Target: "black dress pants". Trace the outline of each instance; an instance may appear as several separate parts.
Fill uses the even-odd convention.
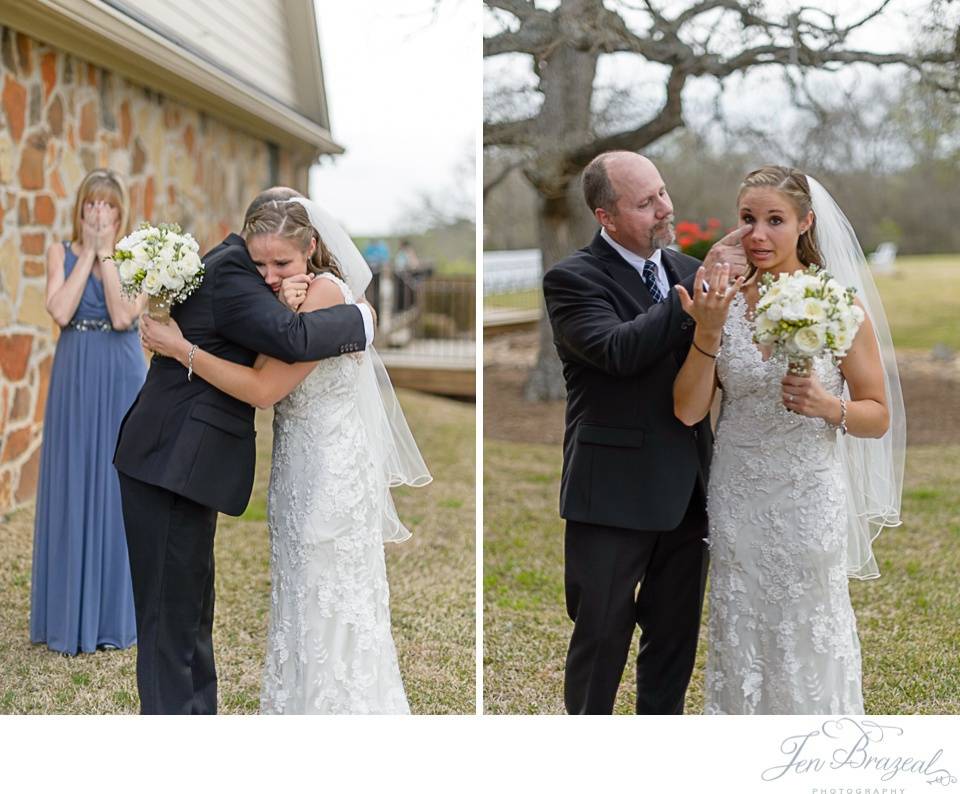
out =
[[[215,714],[217,707],[217,683],[212,640],[214,605],[214,538],[218,512],[172,492],[131,478],[120,473],[119,477],[126,537],[131,569],[138,639],[137,682],[142,714]]]
[[[682,521],[674,530],[658,532],[632,530],[567,521],[565,539],[565,580],[567,612],[575,624],[566,660],[564,693],[566,710],[571,714],[611,714],[636,625],[640,627],[641,637],[636,665],[638,714],[681,714],[695,660],[708,560],[706,544],[707,523],[702,494],[698,486]]]

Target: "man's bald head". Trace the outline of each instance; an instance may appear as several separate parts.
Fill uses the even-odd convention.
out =
[[[674,241],[673,220],[673,207],[662,178],[654,164],[647,157],[628,151],[610,151],[597,156],[585,167],[582,178],[585,198],[597,220],[612,240],[640,256],[649,257],[655,249],[667,246]]]
[[[595,213],[598,207],[615,214],[620,192],[617,185],[630,175],[638,171],[642,172],[652,170],[656,174],[656,168],[648,158],[628,150],[615,150],[599,154],[585,167],[581,179],[585,200],[591,211]]]

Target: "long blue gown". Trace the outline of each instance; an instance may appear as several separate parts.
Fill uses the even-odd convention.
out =
[[[46,407],[37,498],[32,577],[30,639],[61,653],[94,652],[101,644],[124,649],[136,642],[135,614],[117,474],[112,463],[120,422],[143,384],[147,370],[135,328],[120,332],[111,329],[101,280],[90,273],[72,323],[62,330],[55,352]],[[78,259],[66,242],[64,271],[67,278]]]

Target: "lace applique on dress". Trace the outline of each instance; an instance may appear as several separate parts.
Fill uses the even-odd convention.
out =
[[[373,461],[357,405],[358,376],[362,352],[321,360],[310,374],[274,408],[274,439],[268,502],[271,560],[271,606],[261,700],[261,713],[323,713],[332,714],[409,713],[390,627],[389,595],[381,527],[386,486]],[[330,274],[321,274],[339,286],[347,303],[355,303],[347,284]]]
[[[821,419],[812,419],[788,412],[781,402],[781,382],[786,364],[778,359],[764,361],[753,340],[745,299],[738,294],[730,308],[717,365],[718,378],[723,385],[721,413],[717,429],[708,498],[710,562],[710,591],[705,703],[706,713],[751,714],[863,714],[860,648],[845,569],[846,509],[834,428]],[[822,357],[815,362],[815,371],[825,389],[839,396],[843,377],[831,360]]]

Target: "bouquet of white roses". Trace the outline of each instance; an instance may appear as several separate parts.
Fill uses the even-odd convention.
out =
[[[174,224],[161,224],[157,228],[143,222],[134,232],[120,240],[116,247],[114,258],[117,265],[122,291],[132,298],[144,292],[148,297],[150,317],[165,323],[169,318],[172,305],[184,301],[203,281],[204,267],[198,254],[199,245],[190,234],[182,232],[179,226]]]
[[[843,287],[825,270],[814,267],[791,274],[781,274],[774,280],[769,274],[765,275],[759,288],[760,297],[756,307],[754,341],[762,345],[773,347],[775,353],[786,356],[790,374],[808,376],[811,370],[813,359],[823,353],[829,353],[836,362],[846,355],[864,318],[864,311],[854,303],[855,289]]]

